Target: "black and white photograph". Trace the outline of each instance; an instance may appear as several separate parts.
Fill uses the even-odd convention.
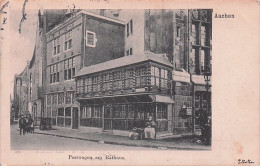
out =
[[[36,32],[28,34],[27,38],[31,38],[29,59],[24,59],[25,68],[14,76],[13,94],[11,94],[11,148],[21,150],[67,150],[91,150],[95,149],[106,150],[149,150],[153,149],[186,150],[211,150],[211,83],[212,9],[94,9],[49,9],[49,10],[27,11],[34,14],[34,24],[21,26],[20,33],[26,35],[26,29],[22,26],[31,26]],[[16,17],[15,11],[12,16]],[[19,56],[19,52],[15,53]]]
[[[221,3],[214,0],[210,3],[198,1],[187,3],[164,1],[137,0],[122,2],[115,0],[59,1],[6,0],[0,3],[0,14],[1,112],[1,146],[0,165],[124,165],[258,165],[260,161],[259,156],[259,86],[255,84],[259,82],[259,65],[257,59],[259,52],[260,15],[256,11],[255,2],[229,2],[225,0]]]

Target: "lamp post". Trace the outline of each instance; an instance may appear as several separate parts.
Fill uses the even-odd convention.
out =
[[[209,90],[211,86],[210,84],[211,72],[210,68],[207,66],[206,65],[204,72],[204,79],[206,83],[207,100],[208,107],[207,111],[207,115],[211,115],[211,111],[210,100],[211,96],[210,98],[211,95],[209,94]]]

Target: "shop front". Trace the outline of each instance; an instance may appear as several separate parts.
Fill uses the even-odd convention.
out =
[[[156,123],[156,128],[157,132],[171,132],[171,125],[172,119],[168,117],[172,115],[172,108],[173,100],[169,96],[149,95],[135,95],[131,96],[122,96],[110,98],[80,99],[81,108],[80,115],[80,127],[92,127],[99,128],[103,131],[113,131],[117,130],[122,131],[132,131],[133,127],[140,128],[144,128],[147,121],[148,117],[152,116]]]

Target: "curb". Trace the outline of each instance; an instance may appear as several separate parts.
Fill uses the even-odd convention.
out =
[[[128,146],[139,147],[153,148],[156,149],[165,150],[169,149],[176,150],[192,150],[207,151],[212,149],[210,148],[202,148],[182,147],[166,146],[150,145],[145,145],[133,144],[117,142],[109,141],[99,140],[93,139],[81,138],[77,137],[67,136],[56,134],[45,133],[37,132],[33,132],[36,134],[48,135],[53,136],[67,138],[80,140],[87,141],[96,142],[101,144],[105,144],[120,145]]]

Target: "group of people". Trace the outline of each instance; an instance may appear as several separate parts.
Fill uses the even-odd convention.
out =
[[[33,121],[34,122],[30,114],[26,116],[25,115],[21,115],[21,119],[20,117],[19,122],[20,135],[23,135],[21,134],[25,135],[27,133],[32,133],[33,135],[34,131],[34,125]]]
[[[133,133],[130,133],[129,137],[132,139],[144,139],[148,140],[155,139],[156,137],[156,125],[154,121],[151,116],[150,116],[145,124],[139,125],[139,129],[138,127],[137,129],[138,125],[136,124],[133,130]]]

